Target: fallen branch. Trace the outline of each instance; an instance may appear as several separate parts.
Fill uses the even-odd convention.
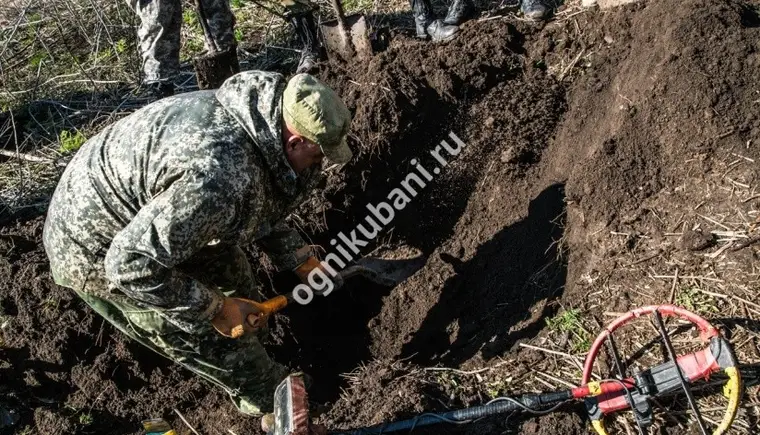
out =
[[[65,167],[67,164],[64,162],[42,157],[36,156],[30,154],[19,152],[11,151],[0,149],[0,156],[22,160],[37,163],[41,163],[55,165],[61,167]]]
[[[759,242],[760,242],[760,235],[756,235],[752,237],[751,237],[740,242],[730,249],[731,252],[735,252],[742,249],[746,248]]]
[[[54,162],[53,160],[24,153],[0,149],[0,155],[11,158],[16,158],[22,160],[39,163],[44,163],[53,164]]]

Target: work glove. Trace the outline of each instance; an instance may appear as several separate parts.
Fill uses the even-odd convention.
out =
[[[247,333],[253,333],[265,325],[260,324],[260,318],[262,313],[255,301],[240,298],[224,297],[222,308],[211,321],[212,324],[217,331],[224,336],[232,338],[238,338]]]
[[[320,261],[315,256],[309,256],[306,261],[299,266],[294,271],[303,284],[310,285],[315,291],[315,293],[320,294],[327,291],[328,289],[337,290],[343,286],[344,280],[340,272],[334,276],[322,266]],[[322,285],[314,286],[309,281],[309,276],[315,268],[321,271],[321,273],[315,272],[315,279],[321,284],[324,279],[332,281],[332,286]]]

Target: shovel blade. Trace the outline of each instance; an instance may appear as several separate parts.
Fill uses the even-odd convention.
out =
[[[373,52],[371,42],[369,38],[369,29],[365,17],[360,14],[353,14],[345,17],[345,21],[348,32],[348,41],[343,39],[338,21],[334,20],[323,23],[321,27],[325,44],[329,53],[334,53],[346,61],[354,60],[357,56],[360,59],[366,59],[372,56]]]
[[[377,276],[390,285],[395,285],[404,281],[413,275],[424,266],[426,262],[426,258],[421,255],[412,258],[398,259],[385,259],[377,257],[365,257],[357,261],[358,265],[376,272]]]

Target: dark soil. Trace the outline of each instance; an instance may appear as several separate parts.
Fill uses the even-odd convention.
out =
[[[358,280],[327,299],[290,309],[272,324],[274,358],[315,375],[311,398],[332,405],[320,420],[331,428],[354,427],[412,416],[416,413],[485,403],[495,394],[546,389],[538,383],[526,388],[535,370],[557,361],[516,344],[551,335],[545,321],[567,306],[588,310],[594,332],[606,320],[600,314],[663,301],[670,283],[636,292],[630,290],[652,274],[643,267],[660,267],[640,258],[676,264],[685,275],[704,273],[703,251],[714,250],[713,226],[691,229],[671,244],[668,234],[705,214],[739,209],[749,220],[759,205],[732,190],[727,200],[709,189],[713,174],[724,184],[722,161],[748,159],[731,165],[735,190],[760,181],[757,163],[760,158],[760,95],[760,23],[755,6],[732,0],[662,0],[604,12],[586,12],[539,27],[506,18],[466,24],[460,37],[447,45],[432,45],[397,35],[389,49],[364,65],[329,64],[321,76],[338,90],[355,113],[352,144],[359,154],[353,163],[331,175],[324,189],[293,217],[315,243],[327,247],[339,231],[350,231],[367,216],[365,204],[377,204],[413,170],[415,158],[430,171],[438,164],[428,153],[453,132],[467,144],[371,244],[397,255],[416,250],[427,258],[425,266],[406,282],[388,290]],[[189,433],[172,409],[177,409],[202,434],[256,434],[258,422],[239,415],[221,391],[124,338],[66,290],[52,284],[41,241],[42,216],[0,229],[0,405],[20,413],[21,421],[3,434],[28,428],[39,433],[138,433],[140,419],[166,417],[180,433]],[[426,433],[588,433],[582,408],[568,407],[561,413],[533,419],[517,416],[488,419],[469,426],[430,430]],[[740,277],[759,262],[755,246],[727,256]],[[419,369],[436,365],[469,371],[501,363],[505,364],[476,377]],[[263,265],[260,274],[265,285],[288,288],[291,276],[268,275]]]

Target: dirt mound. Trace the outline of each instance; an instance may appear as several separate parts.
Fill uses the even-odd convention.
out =
[[[569,193],[580,207],[591,212],[587,219],[608,224],[615,218],[628,222],[634,217],[629,215],[646,198],[668,185],[676,185],[685,175],[683,161],[696,154],[709,155],[717,150],[756,153],[756,147],[746,147],[747,143],[760,134],[756,89],[752,85],[758,77],[757,10],[742,3],[693,0],[674,5],[668,2],[654,2],[636,13],[622,29],[605,29],[610,55],[599,53],[590,59],[595,71],[575,83],[570,110],[556,140],[556,172],[569,175]]]
[[[760,113],[756,83],[760,83],[760,20],[754,7],[732,0],[661,0],[606,12],[563,13],[544,27],[534,27],[508,17],[467,24],[455,42],[437,46],[398,36],[390,49],[363,66],[330,64],[321,76],[341,93],[355,114],[352,139],[358,158],[339,172],[332,170],[325,190],[297,212],[292,221],[326,249],[338,232],[351,230],[367,216],[366,204],[379,204],[419,163],[440,170],[369,246],[396,253],[418,250],[428,260],[409,281],[390,290],[355,281],[335,296],[291,309],[273,323],[272,355],[315,375],[314,399],[334,404],[320,420],[334,428],[356,427],[413,415],[426,410],[442,410],[484,403],[499,395],[578,382],[578,371],[565,360],[516,345],[527,340],[579,356],[577,338],[546,327],[546,319],[571,307],[586,315],[583,327],[594,332],[607,320],[601,313],[667,300],[669,295],[710,315],[724,309],[733,316],[753,314],[758,257],[756,247],[740,245],[752,237],[759,206],[754,188],[758,180]],[[256,433],[257,421],[240,416],[221,392],[121,336],[69,292],[52,284],[41,241],[41,218],[0,229],[0,405],[20,412],[20,427],[44,433],[137,433],[140,419],[163,416],[185,430],[173,409],[179,410],[200,433]],[[587,433],[582,409],[569,407],[566,413],[528,420],[518,416],[481,421],[474,426],[443,428],[454,433]],[[428,154],[452,131],[467,145],[443,167]],[[293,277],[267,274],[263,265],[259,273],[264,284],[287,289]],[[689,249],[691,233],[710,234],[710,242]],[[753,343],[737,328],[737,342]],[[726,299],[704,299],[707,294],[720,294]],[[454,370],[425,370],[441,364]]]
[[[587,309],[594,331],[606,319],[593,317],[600,310],[617,312],[639,305],[668,301],[671,293],[679,303],[714,314],[720,309],[735,309],[718,300],[707,308],[689,299],[694,287],[709,291],[694,281],[655,283],[638,291],[638,284],[656,274],[646,261],[661,259],[696,277],[709,267],[724,281],[746,282],[758,257],[755,250],[740,251],[719,262],[706,262],[685,251],[674,237],[685,236],[699,214],[694,208],[704,207],[726,219],[732,206],[747,224],[729,226],[708,217],[711,232],[753,231],[749,223],[758,216],[753,189],[757,181],[758,135],[757,70],[757,9],[742,3],[697,0],[684,2],[656,2],[578,18],[582,32],[578,35],[564,22],[549,24],[538,41],[527,36],[525,56],[535,66],[556,59],[558,45],[575,52],[582,71],[566,92],[567,108],[555,134],[552,118],[534,102],[528,104],[549,127],[549,133],[525,137],[551,144],[527,148],[533,154],[521,172],[507,164],[514,152],[508,146],[521,141],[496,133],[488,138],[500,144],[498,155],[476,139],[478,153],[496,166],[478,174],[478,181],[450,237],[437,243],[425,270],[394,290],[385,301],[380,316],[373,320],[373,355],[408,358],[417,364],[467,368],[488,366],[493,356],[504,355],[517,341],[536,336],[560,306]],[[482,394],[491,384],[521,373],[512,367],[528,360],[543,367],[546,355],[522,351],[502,374],[493,373],[486,380],[460,379],[455,384],[469,388],[469,394],[452,401],[447,391],[432,395],[442,400],[431,409],[445,409],[483,402]],[[343,425],[359,399],[368,409],[382,410],[389,396],[358,389],[339,402],[325,422]],[[491,115],[513,110],[507,93],[497,86],[482,93],[470,108],[483,104]],[[731,201],[694,186],[721,178]],[[520,428],[528,434],[554,423],[541,419]],[[535,89],[547,89],[528,65],[527,82],[540,83]],[[360,412],[352,422],[362,424],[378,422]],[[474,131],[489,132],[482,123],[464,134],[472,141]],[[411,404],[395,408],[402,415],[416,410]],[[737,295],[753,301],[751,285]],[[737,180],[725,187],[727,168]],[[363,381],[370,383],[374,373],[366,373]]]

